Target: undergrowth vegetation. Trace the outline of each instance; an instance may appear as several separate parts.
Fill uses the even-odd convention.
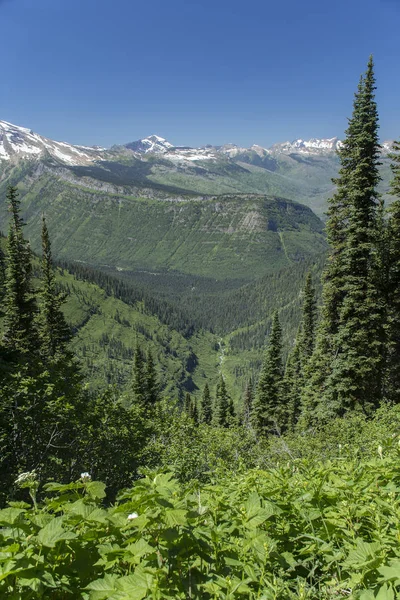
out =
[[[170,473],[149,474],[121,492],[115,504],[107,508],[103,504],[105,486],[84,472],[78,482],[67,484],[49,483],[44,486],[45,496],[39,507],[36,500],[38,485],[34,473],[19,479],[19,486],[29,490],[32,502],[15,501],[0,512],[1,575],[0,592],[2,598],[63,600],[69,598],[96,600],[201,598],[206,599],[261,598],[265,600],[314,599],[349,597],[361,600],[395,600],[400,590],[400,565],[399,438],[395,435],[362,462],[338,456],[334,460],[322,462],[296,459],[267,470],[253,469],[229,477],[219,474],[215,481],[200,486],[196,483],[182,484]]]

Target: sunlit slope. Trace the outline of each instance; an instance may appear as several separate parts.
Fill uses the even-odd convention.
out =
[[[252,195],[234,195],[176,201],[135,197],[86,188],[45,173],[40,177],[31,181],[26,177],[21,180],[20,187],[23,212],[27,224],[26,231],[34,249],[40,249],[40,217],[45,212],[51,236],[55,257],[83,261],[96,266],[109,266],[121,269],[168,270],[220,279],[253,279],[305,258],[319,254],[326,247],[322,223],[310,209],[298,203],[281,198]],[[6,221],[5,200],[1,207],[1,221]]]

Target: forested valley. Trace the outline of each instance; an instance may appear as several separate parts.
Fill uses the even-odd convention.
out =
[[[43,214],[41,235],[42,253],[34,253],[25,235],[18,186],[8,185],[9,227],[0,241],[0,504],[0,596],[11,600],[38,599],[229,599],[240,598],[272,600],[340,598],[391,600],[400,597],[400,141],[393,144],[391,193],[395,200],[387,207],[378,192],[380,152],[373,58],[358,85],[344,143],[338,152],[341,166],[329,204],[326,235],[317,255],[307,254],[250,282],[178,274],[171,280],[158,275],[156,287],[151,285],[151,275],[97,269],[79,262],[52,259],[51,231]]]

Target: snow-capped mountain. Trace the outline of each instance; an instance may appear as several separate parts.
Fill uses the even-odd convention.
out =
[[[27,128],[14,125],[5,121],[0,121],[0,161],[14,161],[20,158],[39,158],[47,155],[68,165],[86,165],[102,158],[105,149],[93,147],[76,146],[63,142],[57,142],[44,137]]]
[[[342,143],[337,137],[325,139],[296,140],[275,144],[269,148],[264,148],[256,144],[247,149],[234,144],[227,144],[220,146],[209,145],[198,148],[176,146],[162,137],[154,134],[142,139],[120,146],[114,146],[109,150],[102,148],[73,145],[68,143],[55,141],[44,137],[27,128],[14,125],[5,121],[0,121],[0,164],[5,161],[14,162],[21,158],[38,159],[44,157],[49,157],[67,166],[85,166],[97,161],[106,160],[118,161],[118,157],[123,153],[130,152],[137,158],[141,159],[150,154],[159,155],[173,163],[190,165],[198,161],[210,161],[214,162],[224,160],[252,161],[255,155],[264,160],[269,156],[275,160],[281,155],[301,154],[308,155],[325,155],[333,154],[340,148]],[[385,155],[392,149],[393,142],[387,141],[382,143],[382,150]]]
[[[173,145],[163,138],[154,134],[150,136],[127,144],[126,143],[125,147],[135,152],[142,153],[153,153],[162,154],[173,148]]]

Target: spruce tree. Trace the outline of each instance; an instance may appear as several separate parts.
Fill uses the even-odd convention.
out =
[[[140,348],[137,342],[134,355],[133,368],[133,376],[131,389],[132,389],[134,400],[135,403],[143,407],[145,406],[146,392],[146,381],[143,356]]]
[[[307,421],[341,415],[352,409],[359,409],[368,413],[380,403],[382,391],[384,344],[384,319],[382,298],[375,278],[376,266],[379,199],[376,187],[380,179],[379,172],[378,114],[374,97],[375,83],[372,57],[370,59],[365,77],[361,78],[345,140],[339,152],[341,167],[336,182],[337,192],[330,201],[327,226],[328,239],[330,243],[330,255],[323,279],[323,305],[322,318],[315,350],[306,375],[307,383],[303,395],[303,415]]]
[[[297,343],[302,360],[304,364],[308,361],[312,354],[314,349],[315,341],[316,311],[316,305],[315,290],[313,286],[311,273],[308,273],[306,280],[304,291],[304,297],[302,311],[301,329],[300,330],[297,339]]]
[[[261,435],[270,432],[280,433],[280,431],[285,419],[284,412],[285,414],[284,399],[282,393],[283,365],[282,364],[282,332],[277,311],[273,317],[271,334],[265,355],[257,388],[251,415],[251,420],[253,428]]]
[[[187,416],[190,417],[192,416],[192,400],[191,396],[189,392],[186,392],[183,405],[183,409]]]
[[[392,163],[393,179],[391,183],[391,191],[395,199],[389,209],[390,215],[388,227],[389,249],[389,268],[387,302],[388,306],[387,345],[387,366],[385,382],[385,398],[392,402],[396,403],[400,403],[400,285],[400,140],[394,143],[393,152],[390,156]]]
[[[253,382],[251,378],[250,378],[246,386],[243,401],[242,419],[242,423],[245,427],[249,427],[251,423],[251,416],[254,397]]]
[[[20,215],[20,205],[17,188],[10,186],[7,193],[7,198],[9,202],[9,210],[11,214],[7,244],[6,278],[4,300],[4,336],[3,341],[5,348],[14,353],[18,353],[20,357],[24,356],[25,360],[29,354],[33,355],[37,345],[37,335],[34,323],[35,315],[37,309],[32,284],[32,274],[31,253],[28,242],[23,237],[23,221]]]
[[[159,390],[157,378],[157,374],[155,368],[154,360],[151,351],[149,351],[147,357],[147,361],[145,373],[146,385],[146,395],[145,393],[146,405],[147,407],[151,408],[155,406],[159,399]]]
[[[197,425],[199,424],[199,413],[198,411],[196,399],[193,399],[191,403],[190,415],[196,426]]]
[[[58,292],[55,275],[53,268],[51,246],[48,230],[44,215],[42,221],[42,274],[41,289],[39,295],[39,304],[40,310],[38,322],[39,324],[39,334],[42,355],[45,361],[53,361],[60,358],[64,361],[71,361],[72,356],[67,350],[67,345],[70,341],[72,337],[72,332],[67,324],[63,313],[61,307],[65,299],[64,295]]]
[[[303,372],[302,359],[299,345],[296,343],[293,349],[290,353],[286,364],[282,388],[286,406],[284,423],[285,423],[284,429],[291,431],[294,430],[300,415],[301,409],[301,393],[304,380]]]
[[[221,373],[217,386],[216,391],[216,399],[214,415],[214,421],[215,425],[222,427],[229,427],[230,418],[230,397],[227,390],[225,381]]]
[[[213,413],[212,415],[212,403],[208,383],[206,383],[203,392],[201,402],[201,421],[206,424],[210,425],[212,422]]]

